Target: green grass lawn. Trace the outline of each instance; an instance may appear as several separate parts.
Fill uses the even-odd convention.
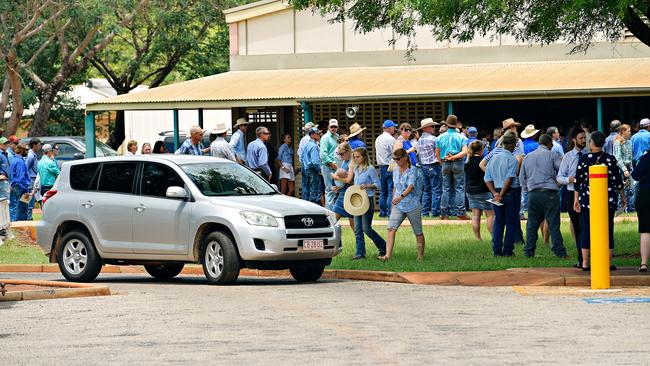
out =
[[[425,262],[420,263],[416,261],[416,248],[415,239],[409,226],[404,226],[398,231],[393,259],[386,263],[376,260],[377,250],[372,242],[366,237],[367,259],[356,261],[351,260],[355,251],[354,235],[350,228],[343,227],[344,251],[336,257],[329,268],[340,269],[360,269],[390,271],[474,271],[497,270],[511,268],[551,267],[568,267],[577,261],[575,246],[570,234],[568,223],[563,223],[562,232],[570,259],[558,259],[552,253],[549,246],[539,241],[535,258],[530,259],[523,256],[521,244],[516,245],[514,258],[496,258],[492,256],[490,236],[484,225],[482,229],[484,240],[480,242],[474,239],[470,225],[440,225],[426,226],[424,230],[426,242]],[[622,222],[615,225],[615,239],[616,243],[614,263],[619,266],[637,266],[639,262],[639,236],[636,222]],[[0,246],[0,264],[38,264],[47,263],[47,259],[38,246],[29,242],[29,239],[19,237]],[[375,228],[382,237],[386,237],[386,226],[375,225]]]

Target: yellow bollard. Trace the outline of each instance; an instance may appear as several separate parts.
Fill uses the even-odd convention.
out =
[[[610,278],[609,235],[608,214],[609,216],[608,197],[608,190],[607,165],[594,165],[589,167],[589,187],[590,195],[589,199],[590,213],[590,239],[591,277],[591,289],[610,289]]]

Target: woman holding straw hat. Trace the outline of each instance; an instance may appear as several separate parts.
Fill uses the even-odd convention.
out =
[[[418,261],[423,261],[424,257],[425,240],[422,229],[421,206],[421,202],[416,192],[417,171],[415,167],[411,166],[411,162],[405,149],[401,148],[393,152],[393,158],[396,162],[398,166],[393,172],[394,189],[393,194],[392,207],[388,224],[387,250],[385,255],[378,259],[385,261],[389,260],[392,256],[396,232],[404,219],[408,217],[410,223],[417,242]]]
[[[348,142],[343,142],[337,148],[337,153],[341,159],[340,167],[337,172],[343,169],[348,173],[343,177],[339,176],[336,172],[331,174],[336,184],[332,188],[338,195],[332,210],[335,212],[337,219],[344,217],[349,218],[351,228],[354,228],[354,223],[353,216],[344,209],[344,197],[347,190],[351,183],[346,177],[353,175],[353,164],[351,164],[352,154],[352,150]]]
[[[365,259],[366,254],[364,233],[370,238],[378,249],[379,257],[385,256],[386,250],[386,242],[372,227],[372,221],[374,213],[374,195],[380,184],[379,176],[375,168],[369,163],[368,152],[366,148],[357,148],[353,150],[353,159],[354,163],[345,181],[348,183],[354,182],[354,186],[348,188],[344,198],[344,204],[345,210],[354,216],[354,227],[356,250],[353,260]],[[362,199],[357,201],[351,198],[355,196]]]

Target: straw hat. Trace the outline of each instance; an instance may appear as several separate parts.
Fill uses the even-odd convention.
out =
[[[530,124],[526,126],[526,128],[521,133],[521,138],[528,138],[533,136],[539,132],[539,129],[535,129],[535,126],[532,124]]]
[[[441,125],[433,120],[432,118],[426,118],[420,121],[421,126],[417,129],[420,130],[427,127],[439,125]]]
[[[211,134],[220,134],[224,133],[228,131],[228,128],[226,124],[221,122],[222,123],[218,123],[215,128],[211,131]]]
[[[247,125],[251,124],[244,118],[240,118],[238,119],[237,119],[236,123],[233,127],[233,129],[237,128],[239,126],[243,125]]]
[[[344,207],[345,211],[351,215],[356,216],[360,216],[364,214],[368,211],[370,203],[368,195],[365,189],[361,189],[360,185],[353,185],[348,188],[345,193],[344,200]]]
[[[312,122],[307,122],[303,127],[303,131],[309,131],[313,126],[314,128],[314,123]]]
[[[514,126],[520,126],[521,124],[517,122],[512,118],[508,118],[502,122],[502,127],[505,131],[506,130]]]
[[[355,123],[349,127],[350,134],[349,132],[348,138],[355,136],[362,132],[362,131],[366,129],[367,128],[363,128],[357,123]]]
[[[445,122],[446,125],[451,128],[457,128],[461,129],[462,128],[462,124],[458,121],[457,116],[456,116],[452,114],[448,116]]]

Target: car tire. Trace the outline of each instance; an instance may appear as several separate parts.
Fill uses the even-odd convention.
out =
[[[204,237],[200,253],[200,259],[206,278],[210,284],[226,285],[234,283],[238,278],[240,270],[240,261],[233,240],[227,235],[221,232],[213,232]]]
[[[184,267],[184,263],[168,263],[160,265],[145,265],[144,267],[147,272],[153,277],[160,280],[168,280],[173,278],[177,276],[181,272]]]
[[[102,264],[101,258],[96,251],[91,240],[86,232],[74,230],[67,233],[61,238],[58,251],[57,249],[57,260],[61,272],[67,280],[75,282],[91,282],[97,277],[101,270]]]
[[[325,267],[322,265],[302,265],[300,266],[291,267],[289,270],[294,279],[300,282],[314,282],[318,280],[322,275],[324,271]]]

